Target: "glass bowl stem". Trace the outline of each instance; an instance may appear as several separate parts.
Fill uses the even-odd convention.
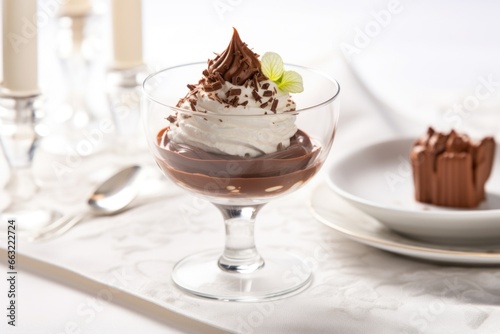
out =
[[[247,206],[237,206],[213,204],[219,209],[223,216],[225,221],[225,247],[222,255],[217,262],[220,268],[228,272],[245,273],[250,273],[255,271],[264,266],[264,261],[258,252],[255,243],[254,231],[255,219],[257,214],[264,204]]]

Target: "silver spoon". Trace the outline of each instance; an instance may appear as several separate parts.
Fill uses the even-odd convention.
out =
[[[36,235],[28,239],[31,241],[37,241],[44,240],[59,236],[65,233],[82,220],[90,216],[111,215],[124,211],[127,206],[135,199],[140,189],[139,185],[141,180],[140,176],[141,167],[136,165],[126,168],[116,173],[96,188],[92,194],[88,199],[87,203],[91,210],[89,211],[75,215],[65,215],[50,225],[45,228]]]

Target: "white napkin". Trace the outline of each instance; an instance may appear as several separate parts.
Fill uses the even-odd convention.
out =
[[[500,4],[495,2],[476,3],[449,1],[423,1],[415,2],[401,1],[399,11],[388,19],[386,26],[381,26],[373,15],[363,24],[358,25],[361,32],[344,39],[345,43],[355,46],[359,44],[358,52],[343,52],[354,72],[375,98],[382,102],[387,109],[383,112],[404,114],[410,120],[424,126],[431,125],[444,131],[453,128],[467,132],[474,136],[493,135],[500,139],[500,45],[496,42],[500,24],[496,14],[500,11]],[[365,32],[370,26],[370,22],[379,26],[380,30],[375,33]],[[387,10],[385,7],[371,13]],[[365,38],[356,36],[364,34]]]

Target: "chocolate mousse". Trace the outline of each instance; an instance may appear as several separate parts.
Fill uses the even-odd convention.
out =
[[[494,159],[495,143],[493,137],[487,137],[479,141],[473,141],[468,136],[452,131],[448,134],[440,133],[429,128],[426,134],[415,142],[410,155],[413,173],[416,201],[442,206],[462,208],[475,208],[486,198],[485,189],[485,184],[491,173]]]
[[[171,176],[186,188],[212,196],[263,197],[283,193],[301,185],[312,177],[319,167],[316,158],[320,150],[314,146],[307,135],[300,130],[292,137],[290,146],[286,149],[254,158],[249,158],[210,153],[189,145],[173,143],[166,135],[168,128],[158,134],[158,141],[161,148],[160,153],[164,159],[157,161],[161,169]]]
[[[157,134],[157,163],[164,172],[185,188],[213,197],[259,198],[277,195],[298,187],[311,178],[321,166],[318,158],[321,148],[313,142],[306,133],[295,126],[295,103],[287,92],[280,89],[278,85],[263,73],[259,56],[242,43],[236,28],[227,49],[208,62],[207,69],[203,70],[202,77],[197,84],[188,84],[188,94],[179,100],[175,114],[165,117],[171,123]]]

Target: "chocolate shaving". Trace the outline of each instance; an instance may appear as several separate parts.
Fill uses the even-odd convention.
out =
[[[241,89],[237,88],[239,89],[231,89],[227,92],[229,92],[229,96],[231,96],[240,95],[241,93]]]
[[[263,93],[264,98],[265,97],[269,97],[273,95],[273,92],[269,90],[265,90]]]
[[[246,106],[248,104],[248,100],[245,101],[239,104],[242,106]]]
[[[276,112],[276,109],[279,101],[277,100],[279,99],[274,99],[274,100],[271,107],[271,111]]]
[[[235,96],[231,101],[230,104],[234,107],[236,107],[238,104],[239,100],[239,96]]]
[[[192,110],[192,111],[196,111],[196,109],[195,104],[196,106],[196,101],[190,101],[190,106]]]
[[[213,92],[214,90],[212,85],[205,85],[204,88],[205,91],[208,92]],[[209,96],[210,98],[210,93]]]
[[[268,83],[266,83],[262,85],[262,89],[266,89],[265,90],[269,88],[270,84]]]
[[[262,104],[261,103],[260,108],[264,108],[267,107],[268,103],[269,102],[266,102]]]
[[[219,72],[215,72],[215,75],[218,81],[222,83],[220,84],[224,84],[225,80],[224,79]]]
[[[222,104],[223,102],[219,96],[220,95],[216,94],[214,95],[214,99],[218,102]]]
[[[257,102],[261,102],[261,96],[258,94],[256,90],[253,90],[252,93],[252,95]]]
[[[255,89],[259,89],[260,85],[259,87],[258,81],[256,76],[254,76],[253,79],[253,85]]]
[[[220,81],[216,81],[210,84],[205,84],[204,87],[205,91],[208,92],[212,92],[218,90],[222,88],[222,83],[218,82]]]
[[[177,117],[173,115],[169,115],[166,119],[171,123],[173,123],[177,121]]]
[[[214,83],[213,82],[212,86],[214,90],[218,90],[222,88],[223,84],[219,81],[218,81]]]

